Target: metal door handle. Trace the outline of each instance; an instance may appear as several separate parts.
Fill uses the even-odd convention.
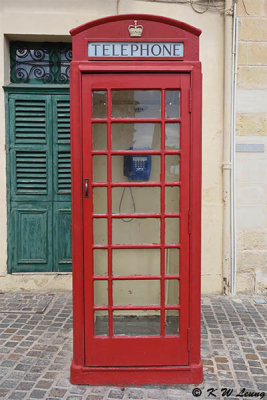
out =
[[[89,179],[87,178],[85,178],[85,198],[88,198],[88,185]]]

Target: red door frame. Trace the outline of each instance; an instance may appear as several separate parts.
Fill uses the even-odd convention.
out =
[[[73,359],[71,369],[71,382],[77,384],[103,385],[108,384],[118,385],[137,384],[156,384],[199,383],[203,379],[200,355],[200,277],[201,255],[201,117],[202,110],[201,97],[201,65],[196,56],[194,61],[171,62],[167,61],[135,61],[131,63],[124,61],[97,61],[91,62],[85,61],[72,61],[71,72],[71,150],[72,172],[72,204],[73,266],[73,324],[74,328],[73,349]],[[189,252],[189,322],[188,339],[189,361],[187,366],[150,366],[90,367],[85,365],[85,328],[84,311],[85,291],[84,282],[83,237],[83,190],[82,159],[81,155],[82,147],[82,74],[104,73],[118,72],[143,72],[189,73],[191,86],[189,97],[191,116],[191,124],[190,137],[191,141],[190,156],[190,207],[188,217],[188,223],[190,235]],[[171,21],[174,26],[173,20],[159,17],[153,17],[156,20]],[[181,28],[187,25],[175,20],[175,24]],[[116,16],[109,19],[123,19],[125,16]],[[199,31],[191,27],[195,35],[200,35]],[[145,18],[138,15],[136,19]],[[146,19],[153,18],[146,15]],[[129,20],[133,16],[127,16]]]

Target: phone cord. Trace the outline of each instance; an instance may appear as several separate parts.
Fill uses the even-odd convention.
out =
[[[136,211],[136,207],[135,202],[132,191],[132,187],[129,187],[131,197],[133,205],[133,213],[137,212]],[[119,205],[119,214],[121,213],[121,209],[122,203],[125,193],[125,191],[127,187],[124,187],[123,190]],[[126,222],[130,222],[134,219],[132,218],[127,218],[129,219],[123,218],[122,217],[122,221]]]

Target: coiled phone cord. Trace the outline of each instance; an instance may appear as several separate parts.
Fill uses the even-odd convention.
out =
[[[133,207],[133,213],[137,212],[136,211],[136,207],[135,202],[132,191],[132,187],[129,187],[129,189],[132,201]],[[125,191],[127,187],[124,187],[123,190],[120,201],[119,206],[119,214],[121,213],[121,209],[122,203],[125,193]],[[127,218],[122,218],[122,221],[126,222],[130,222],[134,219],[133,218],[125,219]]]

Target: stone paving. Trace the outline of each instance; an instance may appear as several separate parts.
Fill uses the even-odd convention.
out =
[[[7,399],[92,400],[132,399],[161,400],[193,399],[192,390],[200,399],[223,398],[237,399],[244,398],[267,398],[267,377],[266,373],[267,355],[266,339],[267,335],[266,317],[267,313],[267,300],[263,297],[259,298],[245,297],[203,296],[202,301],[202,358],[204,366],[204,383],[196,387],[192,385],[183,385],[171,387],[164,386],[128,387],[124,388],[83,386],[71,385],[69,381],[69,370],[72,354],[72,298],[70,292],[47,293],[30,293],[0,293],[0,399]],[[225,387],[228,391],[223,397]]]

